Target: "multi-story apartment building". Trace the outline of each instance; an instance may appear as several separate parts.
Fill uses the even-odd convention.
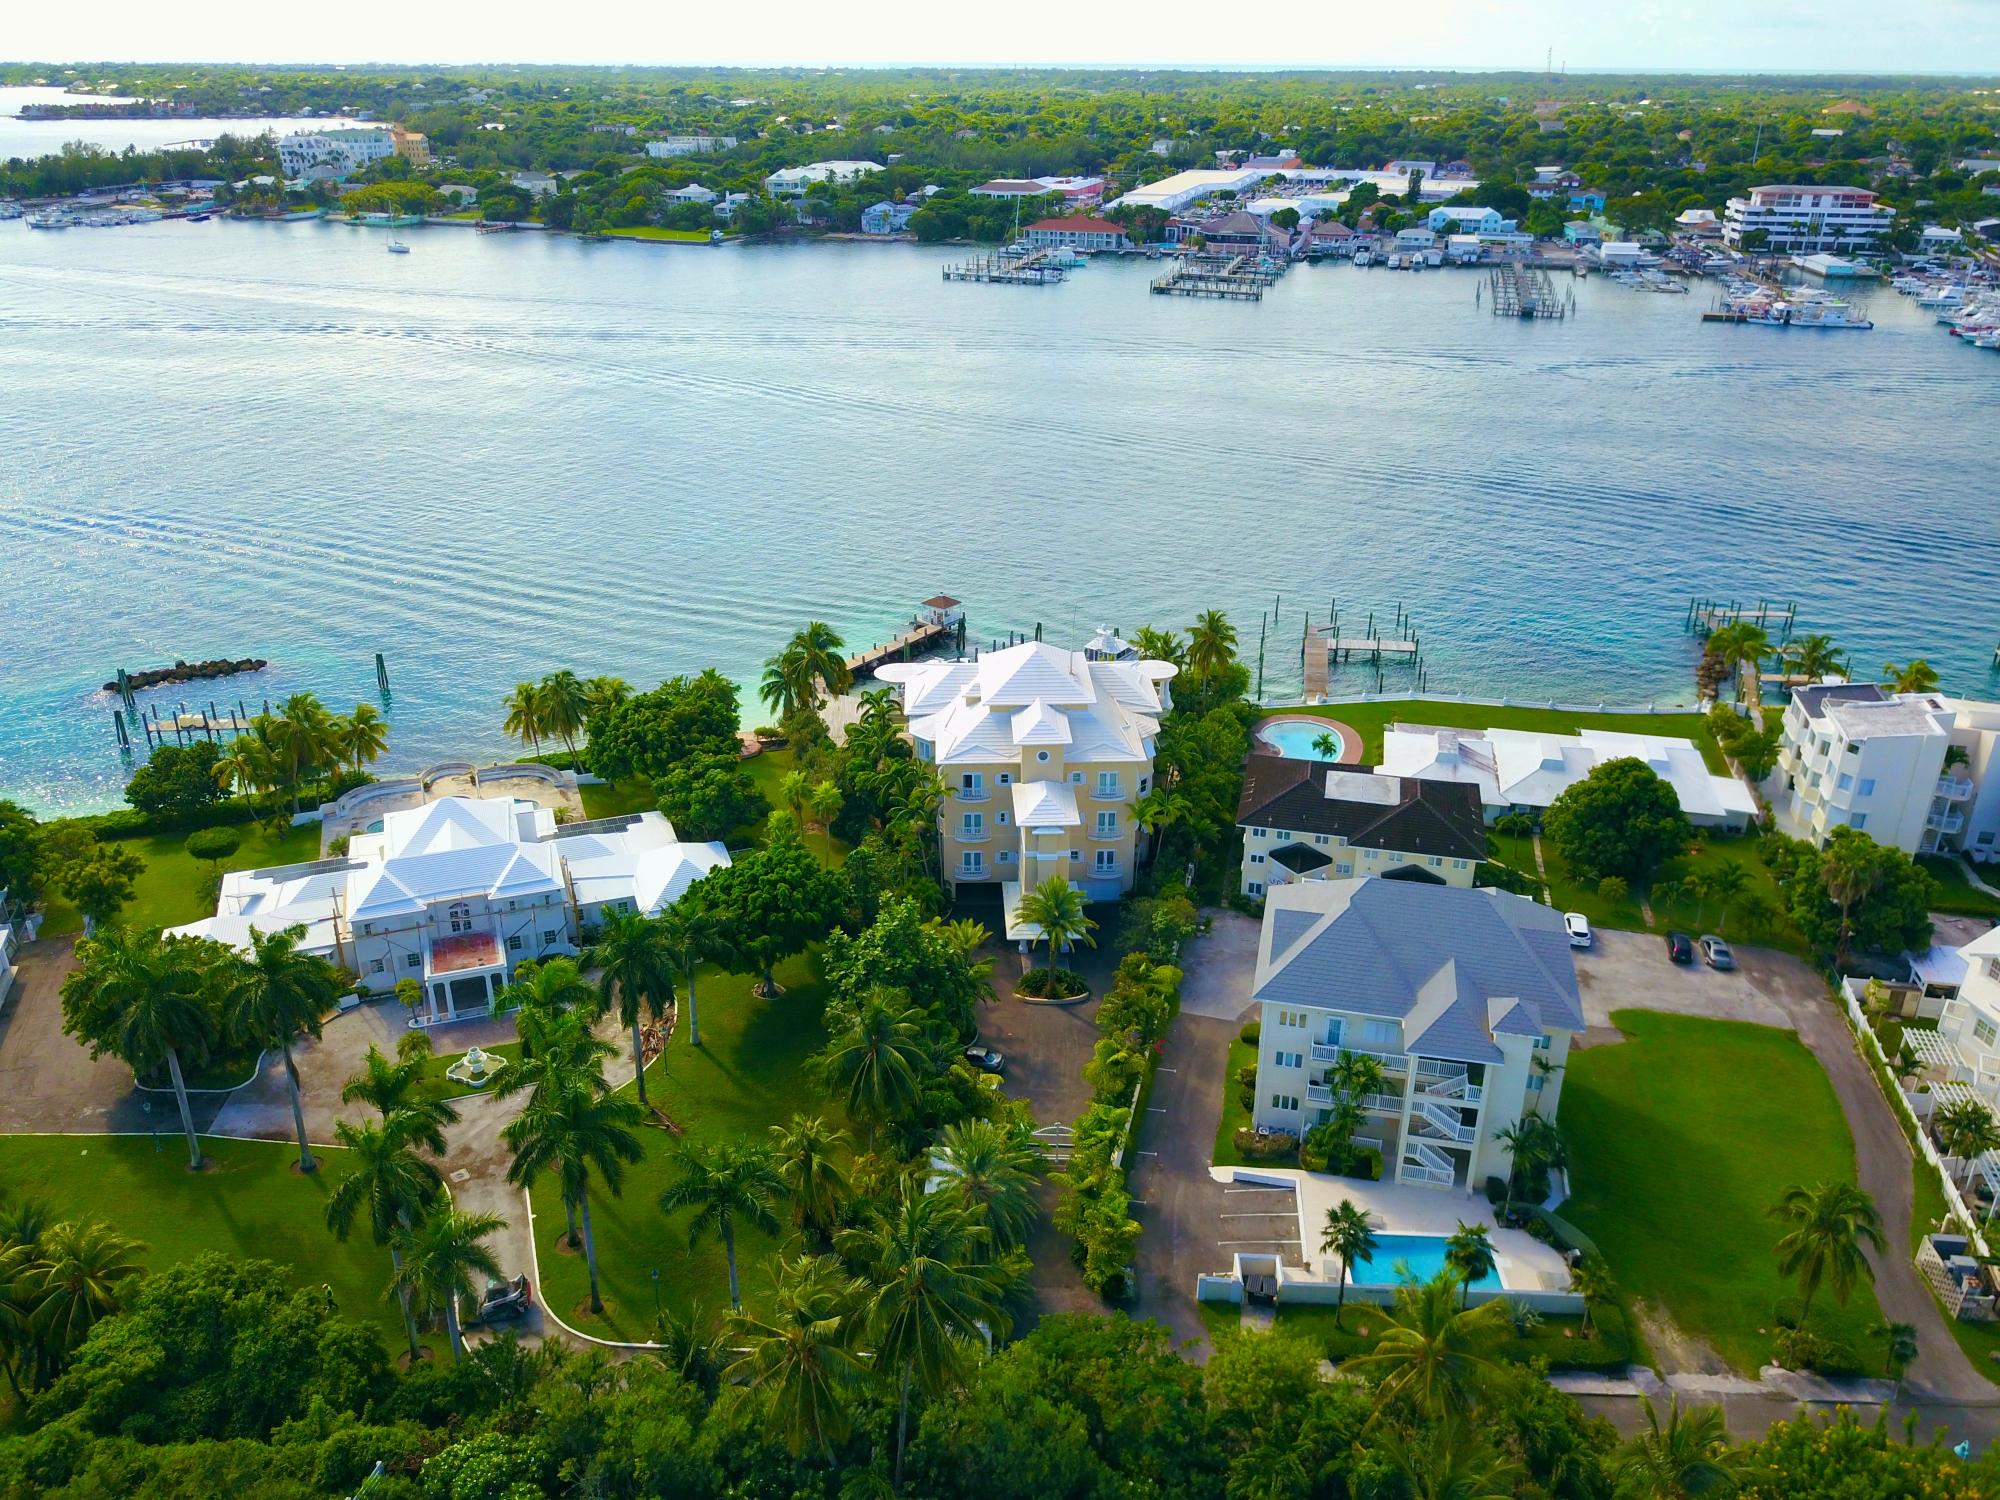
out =
[[[1729,246],[1741,248],[1745,234],[1763,231],[1765,247],[1774,253],[1817,252],[1864,252],[1876,247],[1894,224],[1894,210],[1878,202],[1876,193],[1861,188],[1779,184],[1753,187],[1747,198],[1732,197],[1726,201],[1722,236]]]
[[[374,161],[398,154],[395,133],[391,126],[331,126],[307,132],[296,132],[280,139],[277,146],[282,175],[290,181],[316,174],[337,180]]]
[[[404,977],[419,980],[425,997],[415,1019],[426,1024],[488,1011],[521,961],[575,952],[586,931],[613,910],[656,914],[729,856],[720,843],[681,843],[668,820],[656,811],[559,826],[551,809],[513,798],[450,797],[384,815],[379,832],[353,834],[346,857],[224,875],[216,916],[168,931],[246,947],[252,934],[305,926],[304,948],[357,975],[360,990],[387,993]]]
[[[1783,718],[1783,739],[1770,795],[1777,824],[1787,834],[1823,843],[1831,829],[1844,824],[1865,832],[1878,843],[1913,854],[1964,852],[1981,861],[2000,858],[2000,705],[1956,699],[1937,693],[1895,693],[1875,684],[1831,681],[1795,688]]]
[[[737,136],[698,134],[676,135],[647,141],[644,147],[648,156],[656,158],[673,158],[717,152],[733,148],[739,143]]]
[[[991,651],[973,660],[894,663],[877,669],[877,678],[898,685],[918,758],[935,765],[948,791],[940,816],[944,873],[954,886],[998,882],[1010,929],[1020,894],[1053,876],[1070,879],[1091,900],[1114,900],[1131,888],[1140,843],[1131,805],[1151,790],[1158,723],[1171,702],[1167,685],[1178,671],[1171,663],[1136,659],[1106,659],[1037,642]]]
[[[1486,850],[1485,822],[1478,788],[1468,783],[1397,777],[1310,760],[1260,753],[1248,756],[1237,821],[1245,836],[1239,890],[1253,900],[1292,880],[1359,878],[1369,875],[1470,888]]]
[[[1370,1054],[1383,1065],[1383,1089],[1360,1100],[1370,1123],[1355,1137],[1381,1145],[1386,1181],[1476,1191],[1489,1176],[1507,1176],[1512,1158],[1498,1134],[1532,1111],[1554,1117],[1569,1044],[1586,1023],[1561,915],[1526,898],[1487,888],[1465,889],[1373,878],[1286,884],[1268,893],[1252,995],[1262,1008],[1254,1122],[1260,1128],[1301,1134],[1322,1120],[1335,1102],[1329,1074],[1345,1052]]]
[[[868,160],[837,160],[811,163],[796,167],[782,168],[765,177],[766,190],[774,197],[801,197],[806,195],[815,184],[826,182],[841,184],[851,182],[862,176],[884,171],[882,164]]]

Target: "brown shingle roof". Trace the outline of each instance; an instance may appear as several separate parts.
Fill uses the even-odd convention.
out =
[[[1399,799],[1389,802],[1360,801],[1325,795],[1327,773],[1351,770],[1329,763],[1262,754],[1249,755],[1236,821],[1239,825],[1339,836],[1353,846],[1482,861],[1486,856],[1486,834],[1479,790],[1474,784],[1400,778]]]

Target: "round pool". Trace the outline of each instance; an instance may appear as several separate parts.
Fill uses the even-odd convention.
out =
[[[1339,761],[1350,759],[1350,744],[1341,727],[1326,719],[1306,717],[1280,717],[1264,720],[1256,726],[1255,733],[1262,747],[1288,758]],[[1330,748],[1317,748],[1315,743],[1324,737],[1331,740]]]

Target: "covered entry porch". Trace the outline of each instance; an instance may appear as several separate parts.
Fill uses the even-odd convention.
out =
[[[459,933],[432,939],[425,956],[424,1002],[413,1012],[412,1023],[421,1027],[492,1014],[509,980],[510,967],[497,937],[491,933]]]

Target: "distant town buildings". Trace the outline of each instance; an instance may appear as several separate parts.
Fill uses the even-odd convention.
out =
[[[766,189],[775,197],[803,197],[816,183],[845,183],[885,169],[881,163],[865,160],[835,160],[810,163],[800,166],[780,169],[764,178]]]
[[[646,141],[645,146],[646,155],[655,158],[675,158],[716,152],[733,148],[739,144],[739,139],[735,136],[699,133],[690,135],[676,135]]]
[[[1023,231],[1022,239],[1031,249],[1062,248],[1096,251],[1113,251],[1131,248],[1132,242],[1123,227],[1112,221],[1085,216],[1069,216],[1045,219],[1030,225]]]
[[[373,162],[398,154],[397,132],[390,126],[337,126],[306,132],[295,132],[280,139],[277,146],[281,172],[287,180],[340,180]],[[424,138],[403,132],[407,142],[423,142]],[[428,144],[424,145],[424,161],[428,163]]]
[[[1854,252],[1873,249],[1894,224],[1894,210],[1878,202],[1876,193],[1860,188],[1778,184],[1754,187],[1747,198],[1732,197],[1726,201],[1722,238],[1732,247],[1741,248],[1746,235],[1762,231],[1765,247],[1777,253]]]
[[[1105,185],[1103,177],[1079,176],[1046,176],[1030,179],[995,179],[972,189],[970,195],[999,198],[1024,198],[1059,194],[1067,204],[1082,205],[1094,204],[1101,199]]]
[[[861,219],[861,228],[864,233],[872,235],[889,235],[905,230],[911,218],[922,205],[912,202],[897,203],[885,200],[877,203],[864,210]]]

